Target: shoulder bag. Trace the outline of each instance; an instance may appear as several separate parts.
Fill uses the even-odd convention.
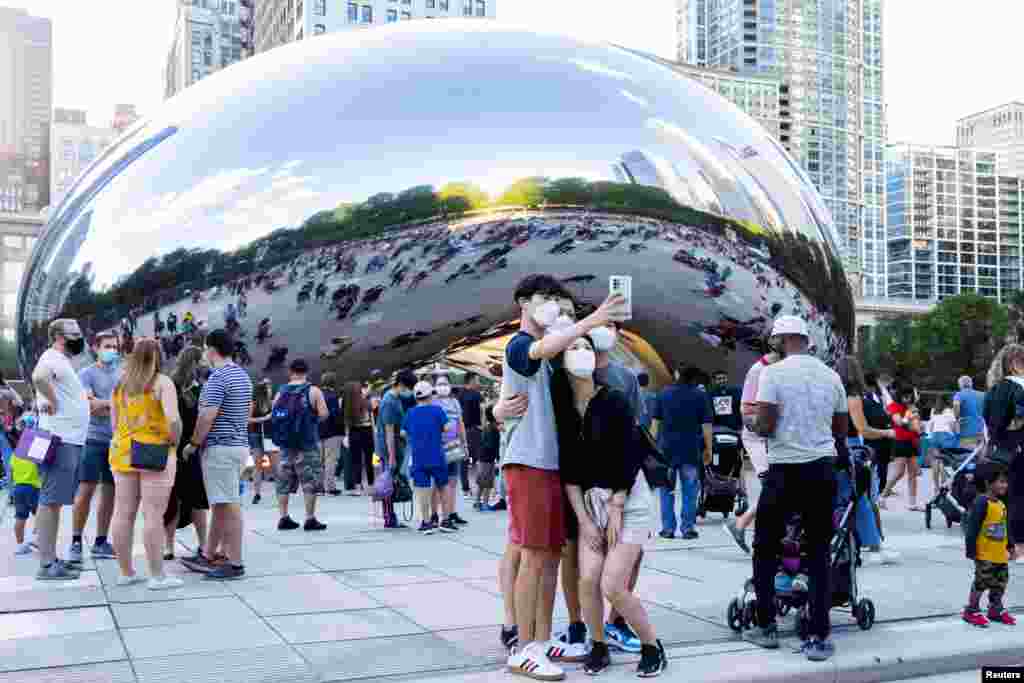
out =
[[[641,455],[641,467],[648,484],[652,489],[659,488],[667,488],[672,484],[670,475],[671,463],[658,446],[654,438],[647,429],[634,422],[633,427],[633,437],[634,447],[638,449]]]

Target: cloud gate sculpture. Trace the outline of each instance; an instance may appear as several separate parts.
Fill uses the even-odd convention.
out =
[[[153,335],[160,320],[166,350],[172,356],[190,340],[187,332],[224,326],[227,309],[244,292],[247,305],[237,332],[240,361],[256,376],[281,381],[290,358],[305,357],[317,372],[336,370],[344,380],[383,377],[399,368],[442,360],[485,372],[500,373],[501,341],[517,326],[513,287],[523,275],[544,271],[564,279],[584,310],[604,299],[610,274],[633,276],[634,318],[626,325],[619,352],[662,382],[679,361],[729,372],[737,381],[759,352],[774,317],[795,312],[810,321],[816,354],[830,362],[845,351],[853,333],[853,300],[840,263],[831,218],[808,179],[764,129],[728,102],[655,58],[620,49],[478,21],[434,20],[319,36],[270,51],[211,76],[166,103],[155,115],[135,126],[88,169],[54,211],[26,269],[17,314],[21,364],[29,369],[46,345],[46,324],[55,317],[76,317],[91,334],[130,321],[136,337]],[[172,312],[178,322],[173,335],[166,323]]]

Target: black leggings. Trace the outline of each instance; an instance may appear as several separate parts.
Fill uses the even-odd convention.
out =
[[[1024,455],[1018,452],[1011,456],[1008,474],[1008,481],[1009,485],[1007,499],[1009,529],[1010,541],[1016,544],[1024,543]]]
[[[345,486],[347,490],[353,490],[362,480],[362,475],[365,467],[367,483],[372,486],[374,482],[374,473],[372,460],[374,448],[373,428],[368,426],[363,427],[354,427],[349,430],[349,438],[348,459],[345,466]]]

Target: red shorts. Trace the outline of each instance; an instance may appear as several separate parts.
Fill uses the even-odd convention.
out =
[[[527,548],[560,552],[566,541],[566,521],[561,479],[558,472],[538,469],[520,465],[507,465],[503,470],[508,496],[509,518],[509,540],[512,544]]]

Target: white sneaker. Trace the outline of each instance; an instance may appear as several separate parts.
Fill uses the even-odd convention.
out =
[[[167,590],[181,587],[185,584],[182,579],[177,577],[170,577],[165,575],[166,576],[150,578],[147,584],[147,588],[154,591],[159,590]]]
[[[116,585],[121,587],[130,586],[144,581],[145,577],[135,574],[129,576],[119,575],[116,580]]]
[[[589,652],[589,648],[587,643],[575,643],[571,644],[557,639],[551,639],[546,645],[545,653],[550,660],[554,662],[579,663],[585,661]]]
[[[17,546],[14,555],[19,556],[28,555],[32,553],[35,546],[31,541],[25,541]]]
[[[507,670],[512,673],[543,681],[558,681],[565,679],[565,673],[561,668],[551,663],[544,652],[548,643],[532,643],[520,649],[514,647],[507,661]]]
[[[895,551],[883,550],[879,553],[881,564],[888,565],[897,564],[901,559],[901,554]]]

